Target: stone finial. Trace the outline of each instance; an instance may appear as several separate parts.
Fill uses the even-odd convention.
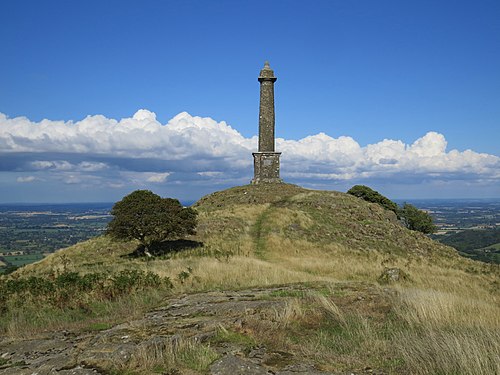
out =
[[[259,78],[258,79],[259,81],[266,80],[276,81],[276,77],[274,75],[274,71],[272,70],[270,66],[269,61],[266,60],[263,68],[260,72]]]

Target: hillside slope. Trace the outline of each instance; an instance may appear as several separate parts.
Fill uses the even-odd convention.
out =
[[[236,356],[245,365],[252,363],[261,367],[256,373],[298,373],[337,373],[342,372],[392,374],[406,373],[421,374],[490,374],[500,370],[494,359],[500,352],[499,267],[461,258],[455,250],[401,226],[392,212],[347,194],[330,191],[315,191],[287,184],[236,187],[205,196],[193,206],[199,211],[198,234],[187,240],[168,242],[155,249],[158,257],[148,260],[131,256],[137,244],[117,242],[101,237],[61,250],[39,262],[22,268],[12,277],[20,279],[31,277],[55,278],[62,273],[115,275],[124,270],[139,270],[170,279],[171,287],[154,293],[142,292],[140,301],[135,297],[132,312],[129,301],[118,300],[122,309],[109,308],[105,318],[97,305],[85,300],[84,308],[92,315],[90,326],[105,322],[104,336],[117,330],[108,326],[120,321],[134,339],[129,358],[124,364],[93,362],[93,368],[142,374],[154,373],[154,367],[176,369],[182,373],[232,373],[216,370]],[[215,292],[249,289],[237,298],[270,302],[269,308],[246,307],[230,319],[222,319],[225,313],[212,307],[200,310],[187,319],[205,333],[202,340],[189,341],[194,334],[183,339],[204,359],[192,359],[204,364],[194,368],[168,344],[151,358],[138,359],[143,341],[139,327],[145,327],[143,312],[155,306],[161,310],[175,308],[182,293],[199,293],[195,299],[201,304]],[[17,318],[3,319],[3,328],[10,337],[28,337],[41,333],[40,326],[19,320],[25,310],[12,310]],[[86,329],[80,314],[78,323],[40,318],[46,328]],[[380,276],[387,268],[400,270],[401,280],[391,284],[381,284]],[[158,337],[175,336],[177,331],[164,327]],[[158,329],[147,329],[148,337]]]
[[[82,272],[109,272],[133,267],[156,272],[160,275],[174,278],[188,266],[200,281],[198,288],[207,289],[215,287],[248,287],[290,282],[332,279],[337,280],[354,280],[375,282],[385,267],[400,267],[419,278],[419,267],[428,271],[433,267],[445,269],[445,279],[452,268],[457,272],[481,272],[489,268],[483,264],[460,258],[454,249],[431,240],[421,233],[408,230],[399,223],[393,213],[378,206],[341,192],[308,190],[294,185],[281,184],[237,187],[211,194],[200,199],[194,206],[199,212],[198,234],[185,243],[168,243],[157,251],[163,255],[150,262],[128,257],[135,249],[136,244],[115,242],[106,237],[100,237],[57,252],[40,262],[24,267],[18,271],[19,276],[41,275],[64,269]],[[231,268],[221,259],[232,263]],[[266,269],[270,272],[267,280]]]

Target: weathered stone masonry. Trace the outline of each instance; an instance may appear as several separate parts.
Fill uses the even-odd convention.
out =
[[[258,80],[260,83],[260,99],[259,122],[259,145],[258,152],[253,153],[254,161],[254,178],[251,184],[268,183],[279,183],[283,181],[279,178],[280,161],[281,152],[275,152],[275,119],[274,96],[274,83],[277,79],[274,75],[273,71],[270,67],[267,60],[264,67],[261,71]]]

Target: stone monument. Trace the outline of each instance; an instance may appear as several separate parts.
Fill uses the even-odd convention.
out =
[[[267,60],[264,67],[260,72],[258,79],[260,83],[260,98],[259,121],[259,137],[258,152],[253,153],[254,163],[254,177],[251,184],[270,183],[281,183],[282,181],[279,176],[280,168],[280,158],[281,152],[275,152],[275,120],[274,97],[274,83],[277,79]]]

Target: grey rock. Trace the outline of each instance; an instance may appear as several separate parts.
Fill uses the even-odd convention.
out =
[[[72,369],[62,370],[57,372],[58,375],[99,375],[104,374],[95,369],[89,369],[78,366]]]
[[[333,373],[329,372],[322,372],[318,370],[312,365],[301,364],[297,364],[295,365],[291,365],[287,367],[281,371],[276,372],[276,375],[295,375],[299,374],[318,375],[334,375]]]
[[[0,374],[4,374],[16,373],[21,374],[28,373],[33,368],[40,369],[39,375],[53,371],[74,366],[75,362],[71,354],[72,344],[58,339],[36,339],[34,340],[29,340],[15,341],[10,343],[7,348],[0,347],[0,353],[2,353],[2,358],[8,360],[11,365],[5,369],[0,369]]]
[[[406,280],[408,279],[408,275],[402,270],[398,268],[391,268],[385,267],[384,271],[382,273],[378,278],[379,282],[384,283],[390,283],[397,282],[402,280]]]
[[[226,355],[212,364],[210,368],[210,374],[215,375],[269,375],[273,373],[269,371],[264,368],[264,367],[252,362],[242,358],[232,355]]]

